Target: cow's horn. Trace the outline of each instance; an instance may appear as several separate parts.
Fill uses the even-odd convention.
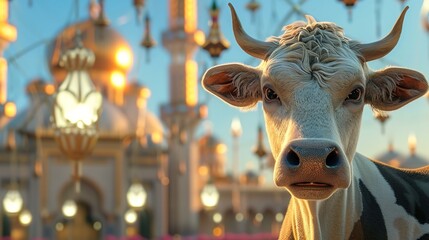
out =
[[[365,61],[370,61],[381,58],[390,52],[396,45],[398,41],[401,34],[403,23],[404,18],[407,11],[409,7],[407,6],[402,12],[391,31],[387,36],[380,40],[372,43],[364,44],[357,44],[356,48],[360,53],[364,57]]]
[[[254,39],[247,34],[244,30],[234,8],[230,2],[229,6],[231,10],[233,29],[236,40],[239,45],[245,52],[254,57],[264,60],[271,51],[276,46],[274,43],[261,41]]]

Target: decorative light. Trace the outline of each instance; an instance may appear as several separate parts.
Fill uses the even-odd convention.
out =
[[[142,12],[143,9],[145,4],[145,0],[133,0],[133,4],[135,8],[136,12],[136,22],[139,23],[141,18]]]
[[[222,214],[221,214],[217,212],[217,214],[216,212],[213,216],[213,221],[216,223],[220,223],[221,222],[223,217],[222,218]]]
[[[80,187],[79,182],[81,172],[81,162],[93,149],[96,143],[98,136],[97,132],[98,122],[101,114],[102,96],[95,88],[88,74],[87,69],[91,67],[95,60],[95,56],[89,49],[83,48],[77,32],[77,43],[75,47],[65,52],[60,61],[60,65],[66,68],[68,72],[65,79],[61,84],[54,99],[53,110],[53,124],[55,131],[57,141],[62,152],[75,162],[73,172],[73,176],[76,181],[76,189],[78,192]]]
[[[416,153],[416,151],[417,139],[415,134],[410,134],[408,138],[408,143],[410,154],[410,155],[414,156]]]
[[[236,138],[241,136],[242,132],[241,122],[240,122],[239,118],[235,118],[232,120],[231,127],[231,132],[233,137]]]
[[[381,131],[383,135],[385,131],[385,123],[390,117],[388,113],[384,112],[377,111],[374,113],[374,117],[381,123]]]
[[[102,223],[98,221],[95,221],[93,225],[93,229],[97,231],[100,231],[102,228]]]
[[[12,215],[17,213],[20,212],[23,206],[23,199],[19,191],[15,189],[10,189],[6,194],[3,200],[3,206],[6,212],[7,213]]]
[[[132,55],[127,48],[123,47],[122,47],[118,49],[115,55],[115,60],[118,65],[123,68],[128,69],[132,64],[133,58],[132,60]]]
[[[284,217],[284,214],[279,212],[279,214],[278,212],[275,216],[275,220],[278,222],[282,222]]]
[[[235,215],[235,220],[238,222],[242,222],[244,219],[244,215],[240,212]]]
[[[147,193],[144,188],[142,184],[138,182],[132,183],[128,190],[127,195],[126,195],[129,206],[135,209],[141,209],[145,205],[147,197]]]
[[[12,118],[16,116],[17,110],[16,106],[14,102],[6,102],[4,105],[4,115],[9,118]]]
[[[132,224],[136,222],[138,217],[136,211],[132,209],[130,209],[126,211],[124,217],[125,221],[129,224]]]
[[[143,38],[140,44],[142,47],[146,49],[146,61],[149,62],[150,60],[149,54],[149,50],[155,46],[156,45],[156,41],[153,38],[151,32],[151,21],[149,15],[150,14],[146,14],[145,21],[145,29],[144,33]]]
[[[262,213],[257,213],[255,216],[255,221],[259,223],[262,222],[262,221],[264,217]]]
[[[20,223],[24,226],[28,226],[32,221],[32,215],[30,211],[26,209],[27,210],[24,210],[20,213],[19,218]]]
[[[209,180],[203,188],[200,195],[201,199],[201,201],[204,207],[209,209],[214,207],[218,204],[219,198],[219,193],[216,187],[213,182],[210,181]]]
[[[117,89],[123,89],[125,87],[125,83],[126,83],[125,77],[123,73],[119,71],[113,71],[111,74],[110,81],[111,79],[111,84]]]
[[[230,44],[223,36],[223,35],[220,30],[218,19],[220,10],[219,9],[217,5],[216,0],[213,0],[211,10],[210,8],[211,22],[210,29],[205,42],[202,46],[202,48],[208,52],[213,59],[217,59],[221,54],[223,51],[229,48]]]
[[[74,217],[77,212],[77,205],[75,201],[73,200],[66,200],[63,205],[62,208],[62,212],[64,216],[70,218]]]
[[[255,12],[260,8],[260,4],[255,0],[251,0],[246,6],[247,9],[251,11],[252,15],[252,21],[256,20],[255,19]]]

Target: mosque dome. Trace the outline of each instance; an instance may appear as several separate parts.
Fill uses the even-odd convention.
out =
[[[83,46],[93,52],[95,56],[95,60],[94,64],[89,70],[90,76],[96,86],[102,89],[108,88],[105,85],[110,83],[110,78],[113,73],[119,72],[125,75],[132,65],[132,53],[131,48],[128,43],[115,29],[108,25],[99,24],[95,19],[89,19],[66,27],[56,36],[48,47],[48,57],[50,70],[57,84],[58,84],[65,78],[67,71],[59,64],[61,56],[67,49],[73,48],[76,44],[76,36],[78,31]]]
[[[423,167],[429,165],[429,161],[416,153],[416,149],[417,141],[416,137],[414,135],[410,135],[408,139],[409,150],[410,152],[409,156],[406,158],[404,160],[400,166],[402,168],[416,168]]]
[[[387,151],[375,157],[375,159],[379,161],[395,167],[400,167],[403,162],[405,157],[400,153],[395,150],[392,143],[390,143]]]

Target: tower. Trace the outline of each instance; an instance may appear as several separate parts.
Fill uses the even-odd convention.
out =
[[[194,130],[205,114],[206,107],[198,104],[197,77],[197,64],[193,59],[194,53],[198,46],[199,39],[202,34],[197,28],[197,0],[169,0],[169,23],[168,30],[164,32],[162,38],[164,47],[170,52],[171,58],[169,69],[169,102],[161,107],[161,118],[169,129],[170,134],[169,143],[169,167],[168,228],[170,234],[188,235],[197,233],[198,227],[198,213],[200,206],[197,179],[198,146],[194,138]]]

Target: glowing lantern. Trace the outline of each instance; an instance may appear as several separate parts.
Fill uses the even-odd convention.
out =
[[[75,201],[71,200],[66,200],[68,201],[65,201],[62,207],[62,212],[64,216],[70,218],[74,217],[77,212],[77,205]]]
[[[125,212],[124,219],[128,224],[132,224],[136,222],[138,217],[136,212],[132,209],[130,209]]]
[[[358,0],[339,0],[339,1],[343,2],[344,5],[348,8],[349,16],[349,20],[351,23],[352,19],[352,9],[355,5],[357,1]]]
[[[385,130],[385,122],[391,117],[385,112],[380,112],[378,111],[374,113],[375,118],[381,123],[382,130],[382,134],[384,134]]]
[[[133,4],[135,8],[136,12],[136,22],[139,23],[141,18],[142,12],[143,9],[145,4],[145,0],[133,0]]]
[[[24,210],[20,213],[19,218],[20,223],[24,226],[28,226],[32,221],[32,215],[30,211],[26,209],[27,210]]]
[[[12,215],[20,212],[23,206],[23,200],[21,195],[19,191],[15,189],[10,189],[6,194],[3,200],[3,205],[5,212]]]
[[[126,195],[129,206],[135,209],[139,209],[143,208],[146,202],[147,196],[147,194],[142,184],[138,182],[136,182],[132,184],[128,190],[127,195]]]
[[[101,114],[102,96],[95,88],[88,74],[87,69],[91,67],[95,60],[94,54],[89,50],[81,46],[81,42],[78,40],[77,47],[69,50],[61,57],[60,65],[66,68],[68,72],[65,79],[58,89],[58,91],[54,99],[53,112],[53,126],[55,130],[56,139],[62,152],[75,162],[73,172],[73,176],[76,181],[76,190],[79,191],[79,181],[81,173],[81,161],[91,152],[95,145],[98,137],[97,131],[99,118]]]
[[[246,6],[247,9],[251,11],[252,15],[252,21],[256,20],[255,19],[255,12],[260,8],[260,4],[255,0],[251,0]]]
[[[205,42],[202,46],[202,48],[208,52],[213,59],[217,59],[221,54],[224,50],[228,49],[230,45],[228,41],[224,38],[222,33],[220,31],[218,19],[219,13],[219,9],[217,5],[216,0],[213,0],[212,6],[210,10],[211,20],[211,24],[210,29]]]
[[[132,56],[128,49],[121,47],[123,48],[119,48],[115,55],[115,60],[117,64],[125,69],[127,69],[131,66],[132,62]]]
[[[219,199],[219,193],[216,187],[213,182],[209,181],[208,181],[206,185],[203,188],[200,197],[201,197],[201,201],[204,207],[208,209],[215,207],[218,203]]]
[[[3,107],[4,107],[4,115],[9,118],[12,118],[16,116],[17,110],[16,106],[14,102],[6,102]]]

